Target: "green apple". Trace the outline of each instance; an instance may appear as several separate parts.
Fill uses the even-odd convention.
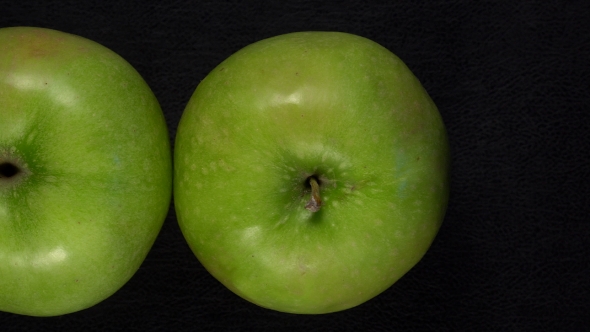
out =
[[[111,295],[126,283],[137,270],[149,251],[166,217],[171,197],[172,175],[170,144],[164,117],[156,98],[140,75],[122,58],[110,50],[92,41],[66,33],[41,28],[16,27],[0,29],[0,174],[0,311],[39,316],[61,315],[90,307]]]
[[[241,297],[263,307],[291,313],[327,313],[346,309],[361,304],[387,289],[417,263],[429,248],[443,220],[449,193],[449,149],[445,128],[437,108],[420,83],[400,59],[377,43],[355,35],[331,32],[302,32],[278,36],[249,45],[222,62],[199,85],[187,105],[178,127],[174,156],[174,195],[179,225],[189,245],[204,267],[223,284]]]

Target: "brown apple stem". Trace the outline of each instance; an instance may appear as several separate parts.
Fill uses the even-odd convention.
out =
[[[320,195],[320,190],[319,185],[317,181],[314,177],[310,177],[309,182],[311,186],[311,197],[307,204],[305,206],[306,209],[314,213],[319,211],[322,205],[322,201]]]

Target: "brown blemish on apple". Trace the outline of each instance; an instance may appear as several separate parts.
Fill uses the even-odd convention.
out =
[[[307,270],[307,265],[306,265],[303,257],[298,257],[297,261],[297,265],[301,276],[302,276],[306,274],[308,269]]]
[[[30,57],[37,58],[44,57],[48,54],[47,50],[39,48],[32,48],[29,53]]]

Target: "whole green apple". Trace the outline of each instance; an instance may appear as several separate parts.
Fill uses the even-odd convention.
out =
[[[234,293],[260,306],[290,313],[328,313],[356,306],[383,292],[417,263],[429,248],[443,220],[449,193],[449,147],[443,122],[435,105],[417,79],[399,58],[375,42],[350,34],[330,32],[303,32],[278,36],[249,45],[222,62],[200,83],[186,107],[178,128],[174,157],[175,164],[174,193],[179,225],[190,247],[207,270]]]
[[[149,251],[167,214],[171,196],[172,174],[170,144],[164,117],[156,98],[139,74],[122,58],[108,49],[87,39],[54,30],[26,27],[0,28],[0,174],[0,310],[20,314],[39,316],[59,315],[87,308],[105,299],[125,284],[137,270]]]

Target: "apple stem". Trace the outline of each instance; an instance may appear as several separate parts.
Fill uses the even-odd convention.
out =
[[[305,206],[306,209],[314,213],[319,211],[322,205],[322,201],[320,195],[320,190],[319,185],[317,181],[314,177],[309,177],[309,181],[311,188],[311,197],[307,204]]]

